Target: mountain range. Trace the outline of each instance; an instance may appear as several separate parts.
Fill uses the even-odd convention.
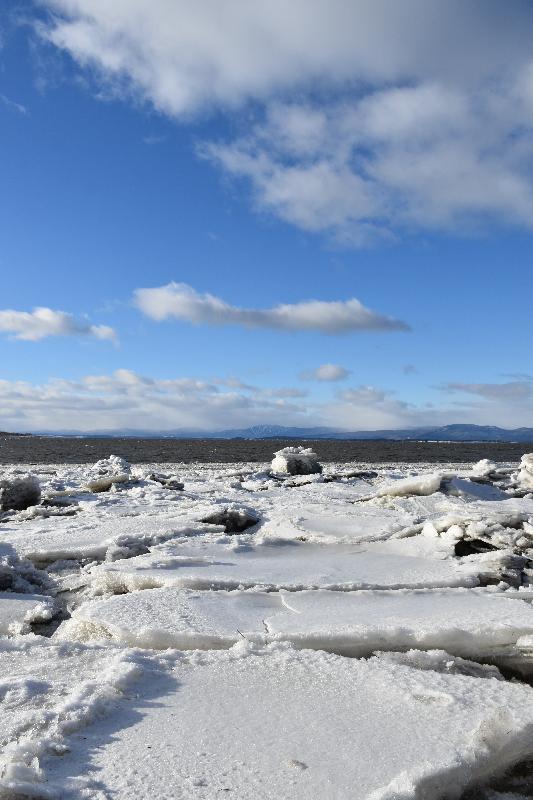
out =
[[[244,428],[213,431],[180,429],[168,431],[151,431],[127,429],[108,431],[83,432],[79,431],[45,432],[36,435],[94,437],[174,438],[229,439],[235,438],[252,439],[292,439],[299,440],[328,439],[351,440],[401,440],[467,442],[533,442],[533,428],[506,429],[494,426],[486,426],[467,424],[453,424],[439,427],[423,427],[404,429],[362,431],[348,431],[325,427],[290,427],[274,425],[260,425]]]

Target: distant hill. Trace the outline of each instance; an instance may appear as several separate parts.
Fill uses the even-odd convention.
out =
[[[230,439],[234,438],[253,439],[290,439],[301,440],[324,439],[355,440],[403,440],[453,442],[514,442],[518,443],[533,442],[533,428],[504,429],[496,426],[484,426],[465,424],[454,424],[440,427],[425,427],[406,429],[362,431],[348,431],[325,427],[290,427],[274,425],[259,425],[246,428],[215,431],[205,431],[180,429],[169,431],[151,431],[127,429],[110,431],[80,432],[82,431],[44,432],[35,435],[91,437],[95,438],[179,438],[184,439],[195,438],[204,439],[213,438]]]

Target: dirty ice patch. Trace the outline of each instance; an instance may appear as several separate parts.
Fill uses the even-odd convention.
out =
[[[0,592],[0,635],[19,633],[25,633],[29,631],[33,623],[39,623],[48,621],[54,616],[54,601],[48,596],[43,595],[21,594],[10,592]]]
[[[61,759],[47,758],[44,765],[50,784],[60,789],[63,800],[101,796],[124,800],[134,797],[237,797],[241,800],[266,800],[350,797],[354,800],[399,800],[441,796],[443,785],[450,796],[458,796],[464,787],[517,761],[529,746],[533,724],[533,691],[527,686],[495,680],[433,673],[375,659],[354,660],[319,652],[297,651],[278,645],[256,650],[244,642],[229,650],[168,657],[168,673],[161,671],[136,686],[137,697],[129,706],[84,730],[84,738],[73,736],[69,743],[71,751]],[[93,786],[72,786],[77,775],[93,776]]]
[[[26,636],[0,642],[0,703],[3,711],[0,735],[0,798],[29,797],[57,797],[57,792],[48,783],[41,763],[45,757],[64,756],[68,751],[68,739],[75,732],[116,709],[131,682],[140,675],[141,669],[134,656],[127,651],[120,652],[112,647],[86,646],[74,643],[53,644],[40,637]]]
[[[464,586],[476,586],[478,569],[475,563],[462,564],[452,559],[438,559],[400,554],[401,541],[396,542],[396,552],[375,552],[352,545],[323,545],[311,543],[281,541],[263,545],[248,544],[234,547],[197,540],[193,543],[157,548],[149,555],[99,565],[90,570],[88,577],[94,592],[119,592],[166,586],[199,589],[229,589],[258,587],[270,590],[316,588],[351,590],[370,588],[402,588]]]

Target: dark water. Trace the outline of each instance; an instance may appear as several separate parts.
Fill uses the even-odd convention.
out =
[[[474,462],[486,457],[496,461],[518,461],[523,453],[533,451],[533,444],[491,443],[435,443],[406,441],[402,442],[370,440],[364,441],[322,440],[299,442],[292,440],[270,439],[266,440],[164,439],[49,437],[1,435],[0,440],[0,463],[90,463],[113,454],[119,455],[132,463],[185,462],[265,462],[271,460],[273,452],[287,446],[301,444],[313,448],[322,462],[402,462],[406,463],[427,462]]]

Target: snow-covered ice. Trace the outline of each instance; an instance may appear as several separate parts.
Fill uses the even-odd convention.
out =
[[[129,800],[133,797],[181,798],[231,796],[244,800],[310,799],[395,800],[423,797],[456,796],[467,784],[505,768],[528,749],[533,728],[533,691],[528,687],[501,681],[423,671],[379,660],[353,660],[321,652],[295,651],[283,644],[256,650],[244,641],[231,650],[171,657],[135,685],[137,699],[107,718],[69,739],[70,753],[65,758],[46,757],[43,767],[51,785],[62,789],[62,798],[84,797]]]
[[[133,797],[188,798],[329,798],[336,800],[445,800],[486,781],[501,788],[505,768],[533,756],[533,689],[510,676],[533,676],[533,485],[529,485],[533,455],[524,455],[520,465],[484,461],[474,465],[318,464],[318,456],[304,447],[277,452],[273,464],[175,464],[135,466],[115,455],[94,465],[7,466],[2,473],[2,498],[15,487],[35,490],[31,498],[5,500],[0,511],[0,798],[120,799]]]

